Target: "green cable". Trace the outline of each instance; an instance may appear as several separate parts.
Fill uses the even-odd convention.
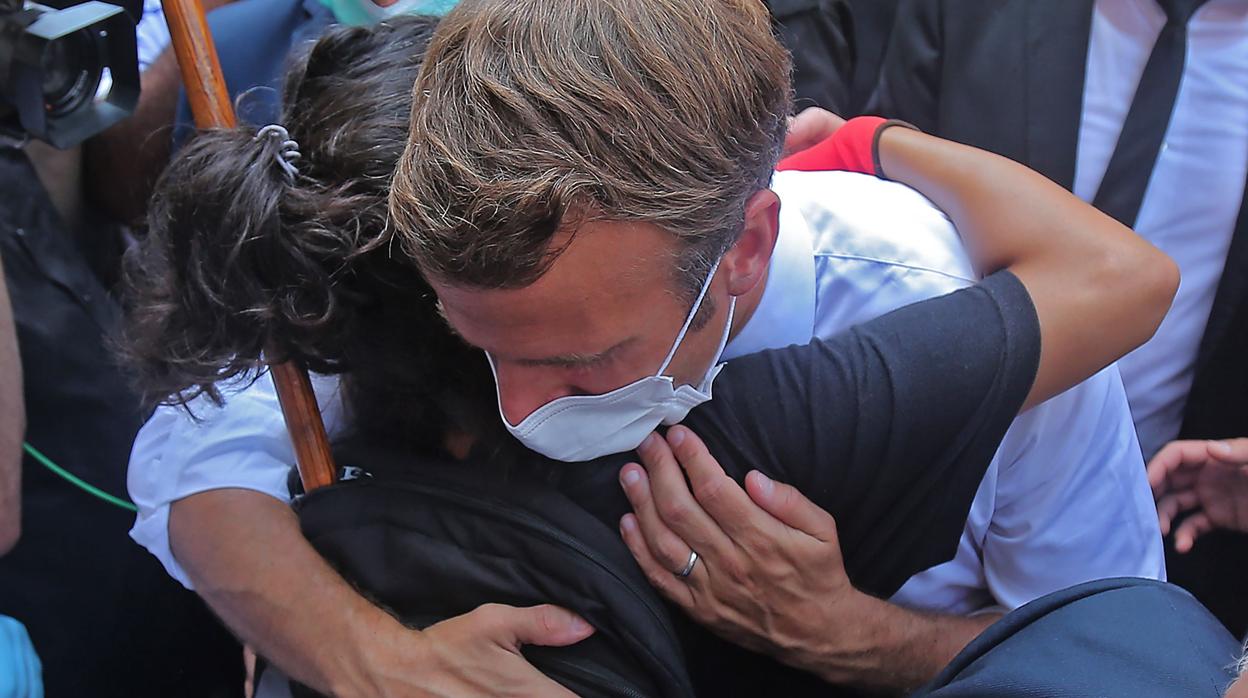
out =
[[[92,495],[109,503],[132,512],[138,512],[137,508],[134,504],[114,496],[84,481],[57,465],[43,454],[28,443],[24,442],[23,449],[38,462],[65,480]]]

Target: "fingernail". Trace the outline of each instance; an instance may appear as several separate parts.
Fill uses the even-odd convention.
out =
[[[573,615],[569,623],[569,629],[575,633],[582,633],[591,629],[591,627],[584,619],[579,616]]]
[[[620,524],[622,528],[631,532],[636,526],[635,517],[631,514],[626,514],[621,519]]]
[[[760,471],[754,471],[754,476],[756,479],[758,487],[761,493],[766,496],[770,496],[774,488],[774,482]]]
[[[640,469],[631,465],[624,468],[621,478],[625,486],[630,487],[637,484],[641,480]]]
[[[685,430],[681,427],[672,427],[667,433],[667,437],[668,441],[672,447],[679,447],[683,442],[685,438]]]
[[[1233,450],[1230,444],[1224,441],[1210,441],[1210,449],[1216,451],[1222,455],[1229,455]]]
[[[638,448],[638,450],[648,449],[652,448],[656,445],[656,441],[659,437],[655,432],[651,432],[642,442]]]

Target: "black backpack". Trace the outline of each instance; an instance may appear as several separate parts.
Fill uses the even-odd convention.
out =
[[[346,466],[338,483],[299,497],[295,505],[305,537],[350,582],[406,624],[420,629],[491,602],[523,607],[552,602],[579,614],[597,630],[588,640],[564,648],[526,647],[523,655],[542,672],[582,697],[644,697],[682,698],[694,695],[677,632],[666,606],[643,575],[617,533],[530,471],[458,464],[412,463],[382,449],[349,443],[336,449],[339,464],[367,464],[367,469]],[[293,696],[317,695],[304,687],[292,687]]]

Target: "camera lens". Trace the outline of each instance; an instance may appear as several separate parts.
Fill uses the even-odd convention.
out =
[[[52,41],[45,48],[41,61],[42,86],[45,108],[50,117],[69,113],[82,106],[84,101],[93,99],[100,79],[100,60],[98,43],[92,30],[88,28]]]

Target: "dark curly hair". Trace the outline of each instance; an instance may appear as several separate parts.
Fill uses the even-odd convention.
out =
[[[201,132],[182,149],[158,182],[150,210],[149,233],[127,259],[127,324],[123,350],[148,403],[185,405],[200,394],[222,403],[218,383],[253,377],[268,362],[295,360],[318,374],[343,374],[346,403],[356,429],[400,437],[408,443],[437,449],[449,426],[476,432],[491,427],[493,386],[483,357],[452,336],[438,314],[435,297],[411,261],[392,242],[386,207],[391,175],[407,141],[412,86],[437,19],[405,16],[371,27],[333,27],[286,72],[282,122],[301,150],[296,177],[289,177],[279,163],[281,138],[257,137],[254,127]]]

